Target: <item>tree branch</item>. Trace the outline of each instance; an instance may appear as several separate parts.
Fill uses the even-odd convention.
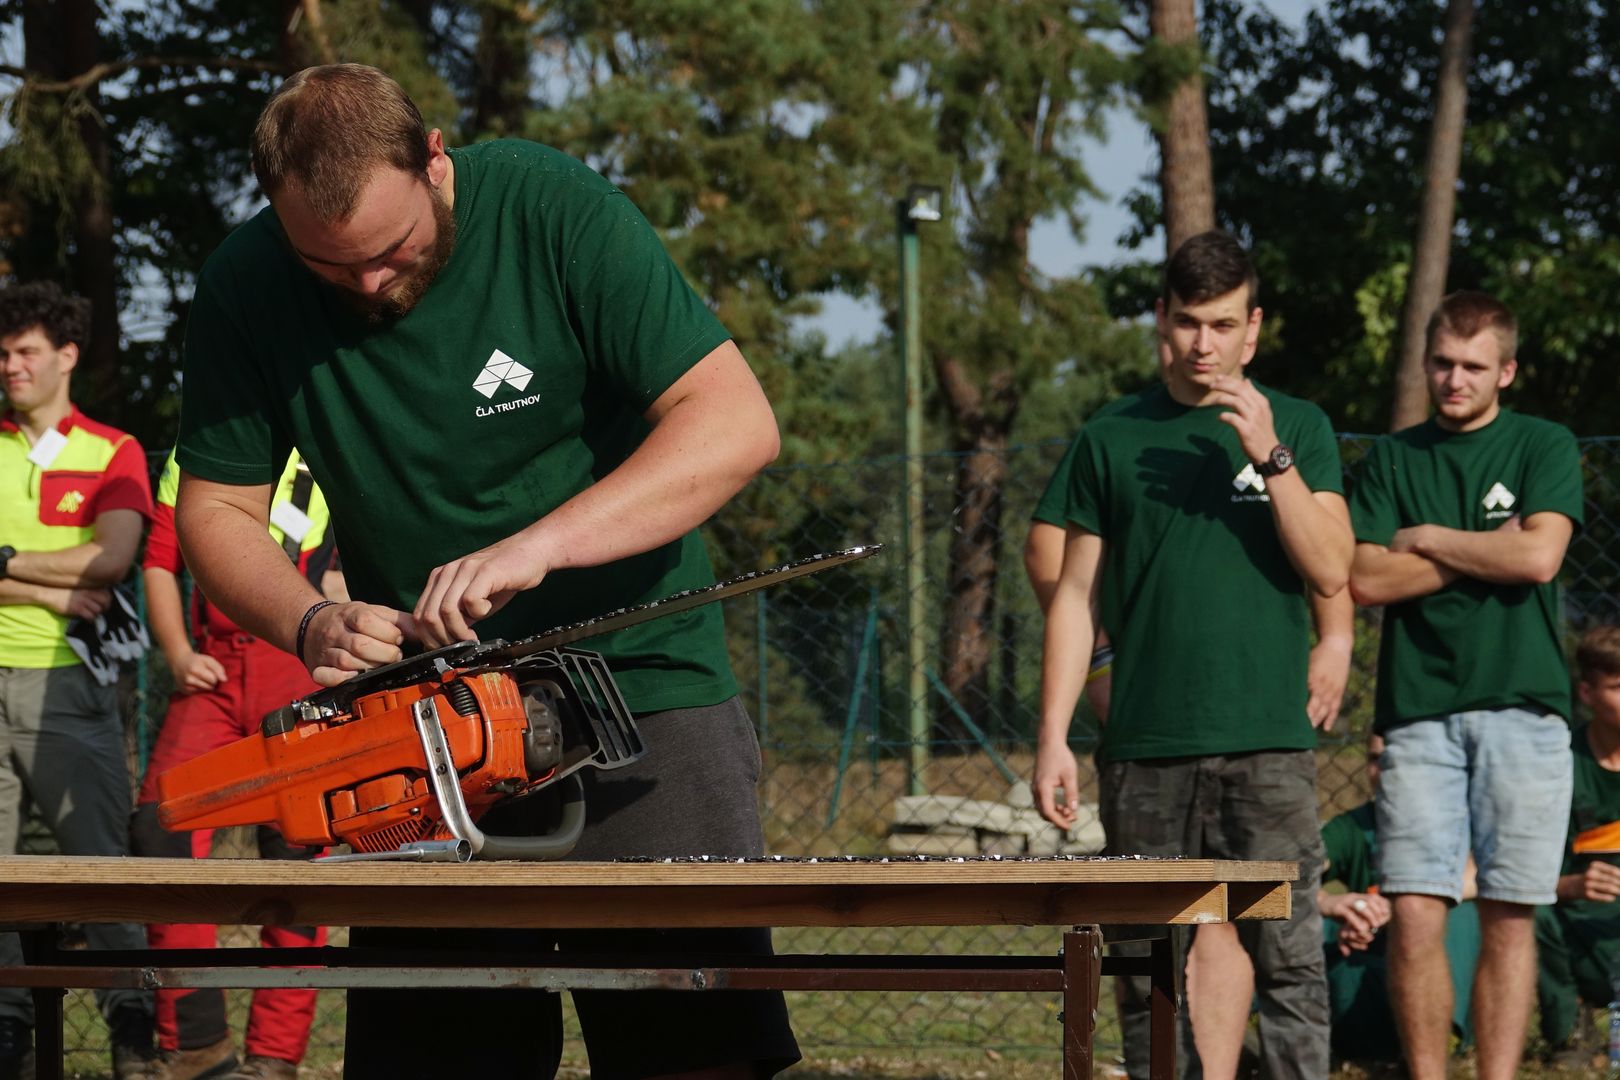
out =
[[[27,89],[36,92],[61,94],[81,92],[98,83],[129,71],[173,67],[203,67],[224,70],[239,70],[257,73],[279,74],[283,69],[278,63],[248,58],[175,56],[147,56],[98,64],[71,78],[63,80],[42,80],[28,69],[9,65],[0,65],[0,76],[22,80]]]

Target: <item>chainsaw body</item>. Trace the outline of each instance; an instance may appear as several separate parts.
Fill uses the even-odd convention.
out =
[[[609,769],[633,762],[644,751],[638,731],[600,654],[553,648],[510,663],[459,667],[436,653],[380,669],[274,711],[255,734],[168,770],[158,778],[160,823],[171,831],[273,823],[292,844],[314,846],[347,843],[357,854],[419,854],[447,841],[460,859],[475,854],[497,858],[561,858],[572,846],[584,821],[576,778],[565,793],[563,823],[550,837],[486,837],[473,823],[494,805],[539,791],[588,766]],[[455,645],[439,653],[457,656]]]

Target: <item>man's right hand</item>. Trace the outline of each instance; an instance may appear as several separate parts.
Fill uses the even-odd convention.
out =
[[[59,615],[69,618],[81,618],[92,621],[111,604],[111,595],[108,589],[93,588],[89,589],[42,586],[46,606]]]
[[[1042,745],[1037,748],[1034,775],[1034,788],[1038,808],[1045,819],[1065,830],[1073,826],[1078,817],[1078,769],[1076,757],[1067,745]],[[1063,793],[1061,803],[1058,797],[1059,788]]]
[[[177,688],[185,695],[213,689],[225,680],[226,674],[220,662],[213,657],[190,649],[180,655],[167,658]]]
[[[410,615],[387,607],[352,601],[320,608],[311,619],[305,632],[304,655],[300,657],[317,683],[323,686],[335,686],[361,672],[400,660],[404,656],[400,647],[407,638],[418,638]]]
[[[1600,860],[1593,860],[1582,873],[1567,875],[1560,878],[1557,889],[1559,900],[1583,900],[1603,902],[1610,902],[1620,899],[1620,867]]]

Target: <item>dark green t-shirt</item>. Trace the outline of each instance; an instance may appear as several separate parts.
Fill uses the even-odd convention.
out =
[[[1376,817],[1374,803],[1370,800],[1329,820],[1322,828],[1321,833],[1327,865],[1323,881],[1340,881],[1350,893],[1367,893],[1378,881],[1376,870]]]
[[[1582,873],[1592,861],[1599,859],[1620,866],[1620,854],[1573,854],[1573,843],[1576,836],[1590,829],[1620,821],[1620,774],[1604,768],[1593,755],[1587,736],[1587,726],[1583,725],[1572,733],[1573,781],[1570,823],[1561,875]],[[1585,931],[1584,940],[1620,942],[1620,901],[1575,900],[1560,902],[1558,907],[1570,920],[1580,923]]]
[[[1469,710],[1520,706],[1570,716],[1569,678],[1560,640],[1561,618],[1558,585],[1501,585],[1465,577],[1432,594],[1387,606],[1382,624],[1375,723],[1380,731],[1394,724]],[[1564,514],[1578,526],[1583,519],[1579,452],[1573,435],[1561,425],[1503,410],[1493,422],[1474,432],[1449,433],[1432,420],[1379,439],[1362,462],[1350,497],[1356,541],[1388,546],[1398,528],[1429,523],[1466,531],[1491,531],[1512,516],[1552,511]]]
[[[582,164],[551,148],[512,139],[453,151],[457,241],[449,261],[415,308],[395,323],[369,325],[297,260],[270,208],[235,230],[205,264],[188,321],[178,461],[184,470],[214,482],[248,485],[270,483],[295,445],[328,496],[352,596],[409,611],[433,568],[516,533],[607,474],[635,450],[650,429],[642,414],[662,392],[730,336],[687,285],[646,220],[623,194]],[[477,626],[482,638],[514,638],[714,581],[702,540],[695,532],[647,553],[600,567],[557,571]],[[720,611],[712,605],[585,641],[608,657],[630,708],[642,712],[715,703],[737,692],[725,651]]]
[[[1062,520],[1104,538],[1100,620],[1116,649],[1110,714],[1101,749],[1108,761],[1313,747],[1316,739],[1306,716],[1309,615],[1304,586],[1279,541],[1264,485],[1218,407],[1190,408],[1177,403],[1162,384],[1114,403],[1087,422],[1076,439]],[[1313,491],[1342,491],[1341,469],[1329,422],[1320,408],[1256,385],[1271,403],[1279,437],[1294,449],[1301,477]]]

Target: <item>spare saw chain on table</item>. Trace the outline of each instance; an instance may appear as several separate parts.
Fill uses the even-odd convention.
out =
[[[566,856],[584,830],[584,789],[576,773],[587,766],[608,771],[637,761],[645,751],[639,732],[602,655],[569,647],[572,643],[866,558],[883,546],[867,545],[815,556],[562,626],[518,641],[460,642],[366,672],[272,711],[262,720],[259,734],[193,759],[159,775],[159,820],[171,831],[271,823],[292,843],[317,847],[346,842],[356,853],[326,860],[403,859],[464,862],[472,858],[556,859]],[[562,781],[561,822],[544,836],[485,835],[474,823],[485,811]]]

